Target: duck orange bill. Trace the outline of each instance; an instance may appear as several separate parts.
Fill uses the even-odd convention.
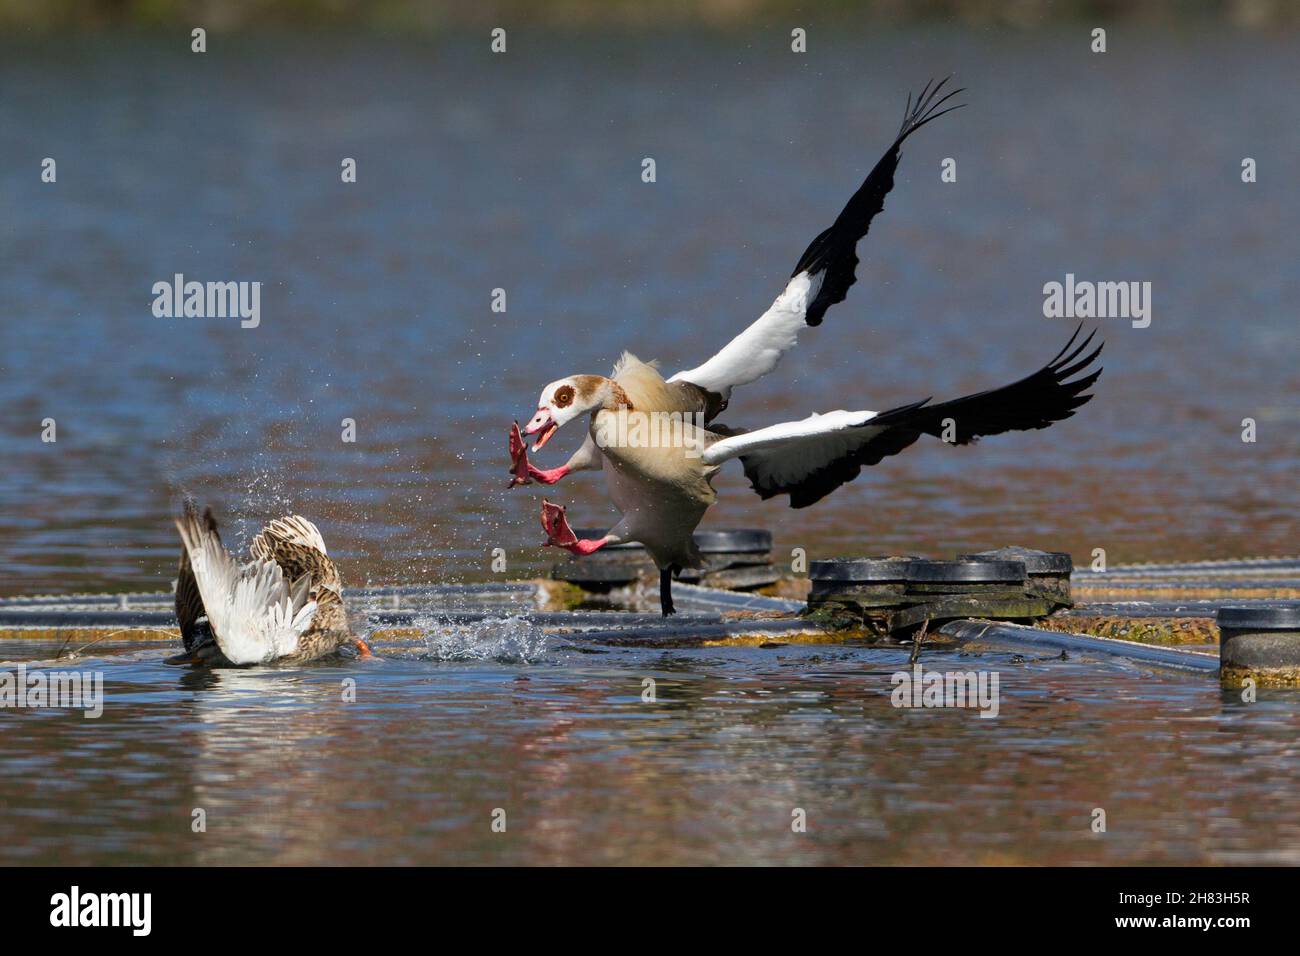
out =
[[[509,450],[511,457],[511,466],[512,478],[506,490],[517,485],[532,483],[529,474],[529,463],[527,457],[527,446],[523,439],[517,420],[512,425],[509,438]]]
[[[567,547],[577,542],[578,538],[568,524],[564,507],[552,503],[544,499],[542,504],[541,519],[542,526],[548,537],[546,544],[561,547]]]

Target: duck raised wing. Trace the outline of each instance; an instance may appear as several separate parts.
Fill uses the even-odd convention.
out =
[[[315,524],[299,514],[272,520],[251,540],[250,551],[254,559],[274,561],[290,581],[309,576],[311,584],[307,597],[318,605],[312,624],[317,629],[344,631],[349,629],[347,614],[343,600],[341,575],[334,561],[329,557],[323,537]]]
[[[196,585],[217,645],[232,664],[264,663],[293,653],[298,647],[299,639],[311,625],[317,606],[309,597],[311,575],[303,575],[290,583],[275,560],[257,559],[241,567],[220,542],[215,530],[204,525],[191,510],[175,522],[187,554]]]

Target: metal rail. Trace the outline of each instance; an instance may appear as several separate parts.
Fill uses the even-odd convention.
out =
[[[964,642],[975,642],[1019,648],[1033,648],[1065,651],[1082,655],[1120,658],[1139,663],[1208,675],[1217,675],[1220,659],[1215,655],[1126,641],[1044,630],[1006,623],[964,620],[950,623],[940,628],[940,632]]]

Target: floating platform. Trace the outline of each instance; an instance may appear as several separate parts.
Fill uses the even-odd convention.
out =
[[[1219,609],[1218,615],[1221,680],[1227,686],[1242,686],[1252,680],[1264,686],[1300,686],[1300,605],[1257,605],[1227,605]]]
[[[812,584],[808,600],[810,612],[839,627],[859,624],[880,635],[904,633],[930,623],[969,618],[1033,622],[1071,604],[1070,579],[1072,564],[1069,554],[1008,548],[960,556],[955,560],[934,560],[908,556],[813,561],[809,573]]]
[[[772,539],[770,532],[760,529],[697,531],[693,537],[704,559],[703,568],[683,568],[678,579],[686,583],[736,590],[751,590],[775,584],[781,576],[771,559]],[[636,542],[606,546],[590,555],[565,560],[553,566],[551,577],[596,593],[607,593],[616,588],[627,587],[640,580],[657,580],[658,571],[645,548]],[[578,529],[575,533],[580,538],[601,538],[605,532],[598,529]]]
[[[731,642],[760,644],[782,637],[801,637],[806,641],[828,640],[828,631],[801,618],[804,602],[753,594],[679,584],[673,589],[679,613],[665,620],[658,611],[555,609],[552,603],[552,590],[545,581],[431,586],[394,586],[347,588],[349,610],[380,635],[408,639],[411,630],[518,619],[547,633],[593,643],[692,646]],[[23,638],[61,642],[113,639],[136,641],[179,641],[170,592],[124,594],[49,595],[0,599],[0,641]]]
[[[349,605],[378,640],[411,641],[433,628],[513,619],[574,645],[689,647],[729,645],[776,646],[792,643],[847,643],[898,646],[924,624],[928,631],[922,643],[961,644],[972,650],[1007,648],[1115,659],[1192,675],[1219,675],[1225,685],[1300,686],[1300,602],[1289,596],[1300,588],[1300,557],[1117,567],[1105,573],[1077,570],[1065,577],[1061,557],[1051,556],[1036,566],[1022,553],[984,552],[940,562],[909,556],[812,563],[809,602],[759,593],[680,583],[674,589],[679,615],[661,618],[652,588],[640,595],[629,587],[625,604],[597,610],[575,600],[572,586],[549,580],[471,584],[380,586],[347,589]],[[0,641],[41,640],[59,645],[109,641],[177,641],[176,625],[169,591],[125,594],[46,595],[0,599]],[[852,608],[856,616],[847,627],[816,612],[828,604]],[[868,626],[884,609],[898,628]],[[1196,596],[1180,598],[1185,584]]]

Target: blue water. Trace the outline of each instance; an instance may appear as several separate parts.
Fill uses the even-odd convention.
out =
[[[877,408],[1007,383],[1055,354],[1074,324],[1042,317],[1042,284],[1066,277],[1152,282],[1152,326],[1105,320],[1105,370],[1094,401],[1060,426],[961,449],[917,445],[806,512],[758,501],[739,473],[724,475],[709,527],[770,527],[778,554],[955,553],[1016,543],[1116,561],[1295,553],[1300,407],[1295,305],[1300,299],[1300,124],[1292,35],[1113,32],[1107,55],[1089,54],[1084,33],[856,29],[814,30],[808,56],[790,54],[785,33],[529,34],[493,58],[480,37],[217,36],[201,57],[170,36],[6,37],[0,50],[0,593],[167,589],[178,548],[169,520],[183,492],[215,505],[236,548],[266,519],[295,510],[318,521],[348,585],[486,579],[493,548],[506,548],[512,579],[542,569],[537,487],[506,493],[506,431],[549,381],[572,372],[605,372],[624,347],[673,369],[692,366],[767,308],[807,242],[831,221],[896,130],[906,92],[953,70],[969,104],[908,142],[895,189],[860,250],[859,284],[773,377],[735,393],[727,423],[749,427],[835,408]],[[1275,691],[1248,707],[1210,683],[1075,661],[978,658],[1002,674],[1002,715],[892,709],[887,692],[904,653],[839,646],[583,652],[515,620],[489,632],[429,629],[416,644],[379,644],[381,661],[195,676],[163,665],[164,645],[95,645],[80,660],[106,674],[104,717],[5,710],[0,774],[0,862],[84,863],[698,863],[1297,863],[1296,696]],[[263,282],[261,321],[154,318],[151,286],[173,277]],[[583,527],[613,520],[600,480],[584,476],[547,491]],[[1,663],[51,658],[59,647],[4,641]],[[580,441],[566,429],[538,459],[553,466]],[[340,183],[342,158],[358,160],[358,182]],[[1257,159],[1259,182],[1239,181],[1244,156]],[[57,158],[57,184],[39,182],[45,156]],[[659,681],[658,702],[641,703],[643,678]],[[807,810],[808,833],[791,833],[792,809]],[[957,183],[939,181],[942,159],[957,160]],[[39,441],[44,418],[57,421],[57,443]],[[656,159],[657,183],[640,181],[643,158]],[[507,833],[490,831],[493,809],[506,810]],[[1089,827],[1096,807],[1107,810],[1107,834]],[[1240,441],[1244,418],[1256,420],[1258,441]],[[936,650],[936,666],[977,663]]]
[[[962,550],[1014,542],[1128,559],[1293,552],[1300,394],[1295,325],[1300,116],[1287,37],[1223,34],[1135,35],[1094,56],[1073,35],[837,30],[800,58],[769,34],[542,35],[493,58],[476,38],[224,37],[201,57],[160,36],[6,39],[0,66],[0,298],[4,340],[0,355],[0,590],[156,587],[175,559],[168,516],[185,490],[249,524],[293,508],[317,518],[353,581],[484,577],[491,547],[505,547],[520,574],[537,568],[537,489],[502,492],[508,422],[531,412],[541,385],[571,371],[605,372],[623,347],[687,368],[764,310],[808,240],[829,222],[896,129],[905,94],[932,75],[954,70],[970,105],[928,127],[907,145],[896,188],[861,249],[860,283],[773,377],[738,392],[726,419],[747,427],[836,407],[878,407],[999,384],[1035,368],[1063,343],[1073,323],[1042,317],[1042,284],[1065,276],[1153,282],[1151,328],[1105,320],[1106,370],[1092,405],[1052,431],[1001,437],[974,448],[917,447],[798,515],[753,497],[739,473],[722,477],[712,527],[774,527],[780,545],[819,554]],[[242,330],[235,319],[155,319],[151,284],[180,273],[191,279],[263,281],[261,326]],[[583,525],[612,520],[601,481],[586,476],[556,490]],[[559,463],[580,436],[560,434],[542,463]],[[58,159],[58,184],[38,181],[42,157]],[[1242,156],[1258,160],[1259,182],[1239,181]],[[358,182],[340,183],[341,158],[358,159]],[[956,184],[938,181],[943,158],[958,160]],[[43,418],[57,420],[57,444],[39,442]],[[658,182],[640,182],[643,157],[656,158]],[[1258,442],[1239,440],[1244,417],[1257,419]],[[489,310],[494,288],[506,289],[507,313]],[[341,442],[343,418],[356,420],[356,444]]]

